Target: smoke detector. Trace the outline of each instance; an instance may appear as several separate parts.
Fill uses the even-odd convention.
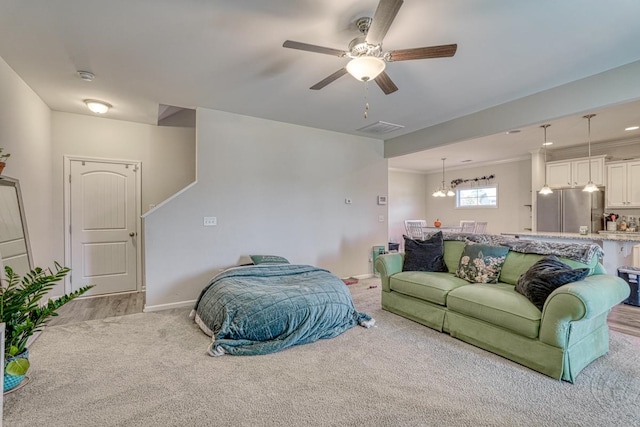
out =
[[[78,71],[77,73],[78,77],[85,81],[90,82],[94,80],[95,76],[94,74],[88,71]]]

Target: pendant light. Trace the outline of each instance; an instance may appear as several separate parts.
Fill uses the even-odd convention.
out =
[[[455,196],[455,192],[452,191],[451,188],[447,188],[445,185],[445,168],[444,163],[446,159],[447,158],[442,158],[443,165],[442,168],[442,176],[441,187],[440,187],[431,195],[434,197],[445,197],[449,196],[450,197]]]
[[[591,128],[590,126],[591,118],[595,116],[595,114],[589,114],[582,117],[588,119],[588,157],[589,163],[588,167],[589,173],[589,181],[583,189],[583,191],[588,192],[598,192],[599,188],[592,182],[591,168]]]
[[[544,140],[543,144],[544,150],[544,186],[540,189],[539,194],[546,195],[553,193],[552,189],[548,186],[547,181],[547,148],[546,148],[548,144],[546,131],[550,124],[546,124],[539,126],[544,129]]]

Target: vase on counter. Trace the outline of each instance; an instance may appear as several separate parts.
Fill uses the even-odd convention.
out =
[[[438,228],[441,227],[442,224],[440,220],[438,219],[437,218],[434,222],[434,226]]]

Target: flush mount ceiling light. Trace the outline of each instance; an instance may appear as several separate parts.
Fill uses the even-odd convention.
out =
[[[590,124],[591,118],[595,116],[595,114],[589,114],[582,117],[588,119],[588,149],[589,169],[588,167],[589,173],[589,180],[583,189],[583,191],[588,192],[598,192],[599,190],[597,186],[592,182],[591,169],[592,169],[591,164],[591,129]]]
[[[547,153],[546,146],[551,144],[547,141],[547,137],[546,133],[547,129],[550,125],[549,124],[541,125],[544,130],[544,140],[543,144],[544,150],[544,186],[540,189],[539,194],[546,195],[553,193],[552,189],[548,186],[547,181],[546,165],[547,163]]]
[[[352,76],[361,81],[366,82],[374,79],[385,70],[386,64],[384,60],[378,57],[370,56],[362,56],[353,59],[346,65],[346,69]]]
[[[444,163],[446,159],[447,158],[442,158],[442,164],[443,162],[442,171],[442,178],[441,187],[440,187],[431,195],[434,197],[445,197],[449,196],[450,197],[455,196],[455,193],[450,189],[452,188],[445,187],[445,170]]]
[[[103,114],[107,112],[112,106],[112,105],[103,101],[91,99],[87,99],[83,101],[91,111],[97,114]]]

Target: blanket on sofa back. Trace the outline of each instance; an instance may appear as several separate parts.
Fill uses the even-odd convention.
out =
[[[365,313],[360,313],[355,309],[350,292],[342,280],[328,271],[313,266],[284,264],[274,265],[263,264],[254,266],[240,267],[227,270],[214,277],[201,293],[191,314],[202,330],[214,339],[208,350],[211,356],[219,356],[227,353],[237,355],[256,355],[272,353],[294,345],[310,343],[319,339],[335,337],[357,324],[367,327],[373,325],[373,319]]]
[[[457,233],[451,233],[443,232],[443,240],[468,241],[466,240],[484,244],[505,246],[515,252],[544,255],[554,255],[584,263],[585,264],[590,264],[594,257],[603,258],[604,253],[601,247],[595,244],[587,243],[572,243],[552,242],[529,240],[523,240],[500,235]]]

